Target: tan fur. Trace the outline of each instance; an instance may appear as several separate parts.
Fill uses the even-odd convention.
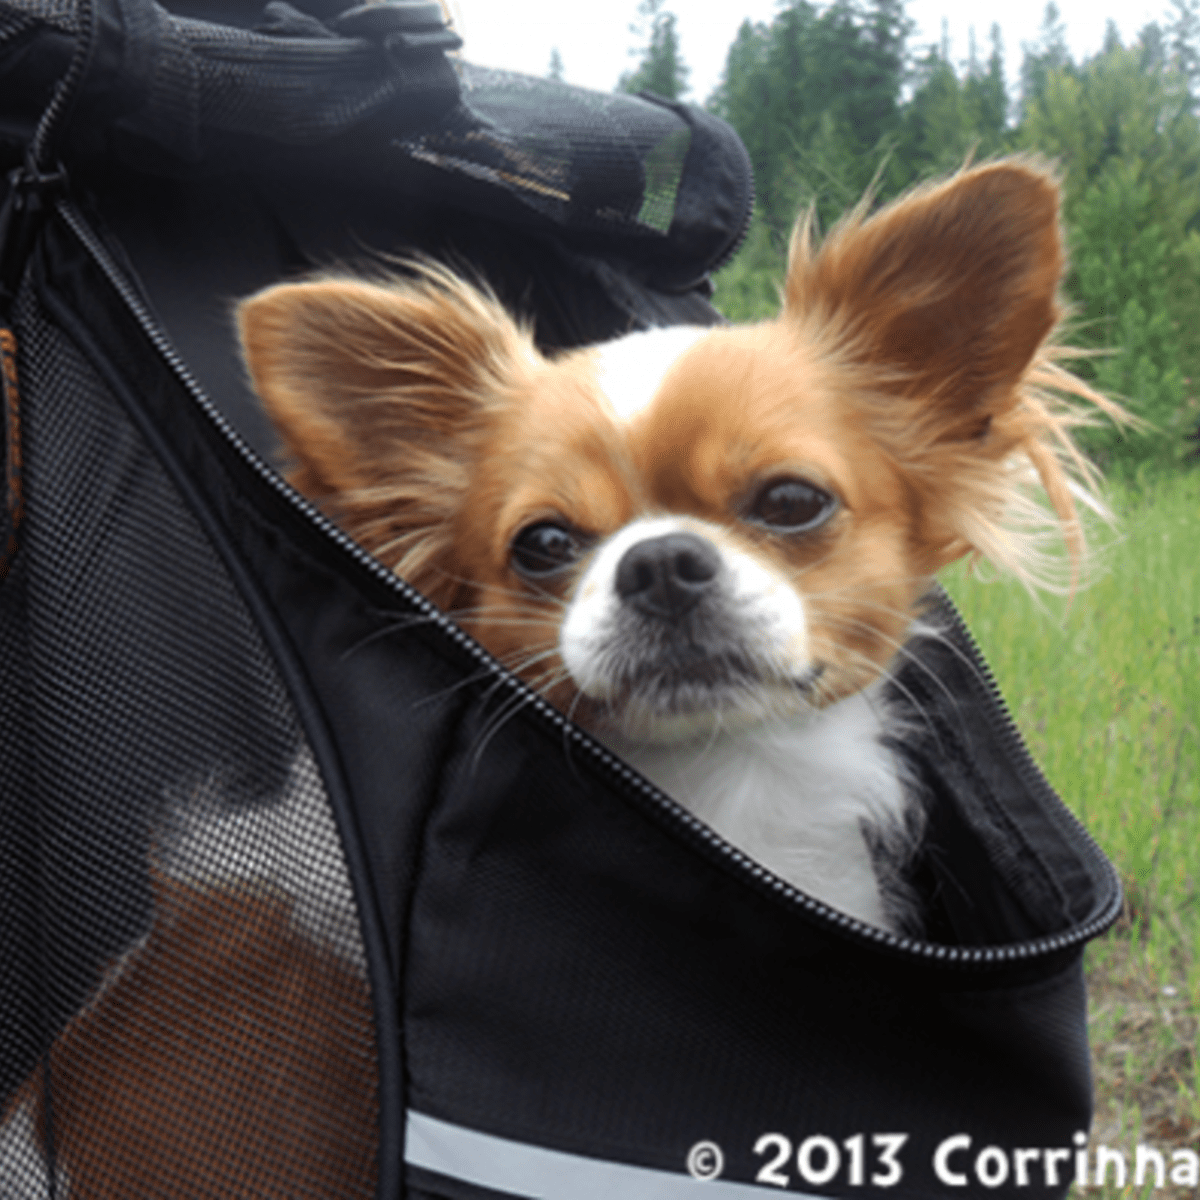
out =
[[[1069,483],[1091,492],[1099,477],[1071,441],[1071,430],[1102,415],[1125,423],[1123,411],[1058,364],[1068,353],[1052,341],[1065,313],[1057,290],[1067,264],[1059,220],[1059,187],[1053,172],[1037,158],[1010,158],[916,189],[868,220],[862,206],[847,216],[816,251],[811,242],[811,215],[798,224],[790,249],[785,309],[803,322],[814,322],[837,344],[836,353],[868,368],[861,395],[880,399],[868,408],[877,434],[945,512],[955,536],[947,562],[968,549],[1034,586],[1053,586],[1053,564],[1042,551],[1036,500],[1031,500],[1020,460],[1032,467],[1055,512],[1071,558],[1072,585],[1084,566],[1086,546]],[[1092,495],[1088,506],[1100,512],[1104,506]]]
[[[50,1051],[53,1136],[57,1163],[66,1173],[70,1200],[114,1200],[118,1197],[186,1196],[292,1198],[308,1194],[368,1193],[376,1171],[377,1092],[370,997],[358,972],[290,926],[291,898],[252,885],[196,888],[156,874],[156,920],[145,942],[115,964],[88,1007],[74,1019]],[[2,1117],[6,1121],[27,1105],[40,1138],[47,1143],[41,1067],[12,1099]]]
[[[528,389],[537,364],[531,340],[491,299],[440,268],[429,266],[420,287],[386,288],[352,279],[329,280],[271,288],[241,308],[240,327],[252,378],[298,463],[291,479],[302,492],[318,500],[364,544],[441,602],[447,602],[456,591],[441,566],[454,544],[454,521],[471,489],[470,465],[482,455],[493,417],[506,408],[506,400]]]
[[[1076,565],[1085,551],[1074,502],[1095,480],[1069,434],[1087,416],[1062,397],[1119,418],[1121,412],[1064,370],[1052,338],[1063,314],[1057,291],[1065,267],[1055,179],[1040,163],[1009,159],[915,191],[871,217],[860,206],[816,249],[805,221],[792,241],[783,313],[758,326],[714,330],[679,357],[646,410],[622,424],[601,391],[598,353],[584,349],[547,360],[491,295],[433,264],[414,264],[412,276],[383,283],[331,278],[272,288],[242,304],[238,317],[250,375],[293,460],[291,479],[360,542],[443,607],[497,656],[567,712],[590,719],[557,653],[559,627],[578,569],[534,582],[513,569],[512,540],[529,523],[552,519],[598,541],[643,513],[683,513],[715,525],[721,541],[767,560],[803,594],[814,649],[824,668],[817,701],[828,704],[860,689],[888,667],[935,572],[965,554],[982,555],[1032,584],[1045,579],[1038,481]],[[375,1093],[371,1066],[339,1060],[329,1014],[370,1030],[369,998],[361,977],[288,925],[291,899],[255,888],[205,889],[157,879],[157,921],[148,938],[53,1047],[55,1140],[73,1175],[72,1196],[106,1195],[118,1160],[124,1187],[139,1193],[300,1195],[336,1189],[337,1178],[371,1180]],[[779,476],[800,477],[837,495],[842,507],[818,530],[792,537],[744,519],[757,490]],[[237,1113],[203,1102],[215,1072],[233,1072],[220,1091],[246,1098]],[[45,1138],[36,1073],[7,1111],[29,1104]],[[270,1146],[273,1177],[256,1178],[255,1145]],[[317,1052],[299,1062],[290,1045],[302,1036]],[[226,1146],[247,1146],[249,1158],[227,1162]],[[231,1044],[228,1063],[212,1057],[209,1045]],[[170,1114],[187,1113],[188,1129],[177,1131]],[[113,1141],[114,1112],[125,1135]]]
[[[1082,494],[1094,477],[1070,440],[1070,428],[1084,418],[1057,396],[1066,392],[1111,415],[1119,411],[1057,365],[1052,336],[1064,313],[1057,293],[1065,265],[1055,179],[1043,165],[1007,159],[916,190],[871,216],[860,206],[814,249],[809,223],[801,222],[791,245],[784,309],[774,322],[715,331],[681,358],[648,410],[624,428],[605,409],[589,350],[547,360],[491,296],[432,264],[387,285],[333,279],[272,289],[242,305],[240,320],[251,377],[297,464],[292,479],[352,534],[443,607],[499,657],[565,709],[579,700],[553,652],[569,579],[530,585],[509,563],[510,540],[531,521],[555,518],[599,539],[643,512],[685,512],[718,523],[796,576],[818,619],[814,634],[827,665],[821,692],[829,702],[860,688],[893,658],[917,601],[938,569],[967,554],[982,556],[1031,583],[1046,584],[1043,511],[1029,484],[1039,479],[1077,569],[1085,551],[1071,486]],[[843,511],[811,538],[772,538],[741,519],[753,487],[788,472],[828,487],[842,497]]]

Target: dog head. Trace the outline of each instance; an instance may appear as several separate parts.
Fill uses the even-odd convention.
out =
[[[1039,482],[1073,553],[1081,546],[1069,468],[1088,470],[1069,443],[1072,416],[1044,391],[1046,383],[1105,404],[1055,364],[1049,340],[1061,316],[1058,293],[1064,266],[1056,183],[1042,166],[1011,160],[980,167],[909,194],[871,216],[855,210],[815,249],[804,223],[793,237],[781,313],[757,326],[653,330],[549,358],[489,293],[435,264],[415,264],[409,276],[381,282],[331,277],[270,288],[240,306],[240,327],[251,378],[295,463],[292,480],[360,542],[451,614],[490,651],[573,716],[649,741],[667,741],[822,706],[858,691],[881,673],[896,654],[936,572],[963,555],[978,554],[1031,580],[1037,571],[1029,482]]]

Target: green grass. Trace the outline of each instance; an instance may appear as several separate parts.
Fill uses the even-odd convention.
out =
[[[1200,1016],[1200,472],[1200,468],[1112,488],[1118,531],[1096,535],[1100,562],[1094,581],[1069,604],[1033,599],[1015,583],[984,582],[956,569],[943,579],[979,642],[1034,756],[1064,800],[1080,817],[1117,866],[1126,892],[1126,910],[1115,928],[1088,948],[1089,1011],[1097,1105],[1091,1144],[1122,1148],[1130,1160],[1139,1140],[1163,1150],[1200,1149],[1200,1057],[1196,1045]],[[776,313],[783,254],[757,226],[736,260],[716,277],[715,304],[733,320],[758,320]],[[1088,1196],[1117,1195],[1111,1186]],[[1167,1187],[1155,1197],[1181,1192]]]
[[[1067,804],[1079,815],[1119,869],[1127,896],[1126,912],[1113,932],[1089,946],[1087,962],[1098,1112],[1091,1142],[1124,1148],[1129,1157],[1139,1139],[1166,1149],[1200,1149],[1200,1062],[1196,1050],[1200,995],[1200,471],[1145,482],[1140,488],[1115,488],[1112,498],[1120,529],[1097,539],[1102,545],[1100,576],[1069,605],[1034,601],[1016,584],[979,581],[956,569],[944,581],[984,651],[1034,756]]]

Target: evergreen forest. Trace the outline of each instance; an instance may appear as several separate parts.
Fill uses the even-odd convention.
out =
[[[1074,310],[1067,334],[1072,345],[1094,353],[1073,367],[1148,423],[1139,431],[1087,430],[1088,449],[1111,475],[1131,477],[1194,465],[1200,406],[1200,0],[1172,0],[1168,11],[1125,46],[1111,21],[1100,52],[1074,62],[1057,5],[1048,2],[1036,41],[1021,45],[1020,88],[1006,87],[1006,47],[995,25],[980,45],[973,32],[965,59],[955,59],[948,44],[914,47],[903,0],[785,0],[770,23],[744,22],[730,47],[721,83],[704,104],[739,131],[754,165],[757,194],[755,218],[739,255],[718,277],[717,305],[733,320],[757,319],[775,312],[787,238],[798,213],[812,205],[823,229],[869,192],[881,204],[917,181],[950,173],[965,163],[1011,152],[1038,153],[1057,164],[1064,183],[1064,216],[1072,263],[1066,289]],[[641,0],[638,63],[618,86],[679,97],[688,87],[685,54],[666,0]]]
[[[754,320],[776,312],[787,238],[798,211],[812,207],[824,229],[868,193],[880,204],[915,183],[1006,152],[1036,153],[1057,164],[1064,186],[1064,222],[1073,264],[1065,286],[1074,310],[1065,339],[1091,354],[1071,365],[1143,419],[1141,431],[1083,430],[1088,449],[1107,473],[1118,530],[1101,533],[1103,569],[1060,612],[1013,581],[981,579],[963,570],[944,573],[943,581],[979,642],[1028,745],[1061,795],[1097,838],[1119,869],[1127,903],[1116,926],[1087,950],[1089,1027],[1096,1101],[1093,1143],[1129,1148],[1144,1141],[1178,1158],[1200,1143],[1200,562],[1195,550],[1200,491],[1196,437],[1200,399],[1200,0],[1178,0],[1126,46],[1112,25],[1100,51],[1074,62],[1058,8],[1048,3],[1037,39],[1022,45],[1018,85],[1008,89],[1004,46],[997,28],[958,61],[947,44],[914,47],[902,0],[784,0],[771,23],[744,23],[730,48],[722,81],[706,104],[738,130],[753,160],[759,196],[754,221],[738,256],[718,275],[715,303],[731,319]],[[680,96],[686,82],[684,49],[664,0],[642,0],[639,62],[621,86]],[[1148,1196],[1153,1188],[1110,1183],[1093,1193],[1101,1197]]]

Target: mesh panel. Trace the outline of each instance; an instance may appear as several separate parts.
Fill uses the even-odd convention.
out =
[[[376,150],[390,188],[403,181],[405,164],[396,152],[452,176],[487,182],[562,227],[622,237],[664,239],[672,227],[692,134],[686,122],[671,109],[619,93],[606,94],[505,71],[459,63],[456,74],[439,59],[440,71],[423,60],[392,60],[379,45],[360,37],[283,37],[172,15],[155,4],[137,5],[138,21],[124,31],[124,53],[142,67],[142,78],[127,72],[103,82],[114,93],[127,88],[119,125],[187,160],[200,160],[214,134],[266,137],[272,146],[315,146],[348,136],[369,118],[386,114],[391,143]],[[75,14],[68,0],[20,0],[20,14],[70,29]],[[450,109],[458,88],[465,106]],[[737,234],[736,217],[726,240]]]
[[[618,258],[620,269],[651,288],[682,295],[701,286],[706,273],[728,260],[748,226],[753,194],[750,161],[732,128],[702,110],[656,98],[603,93],[445,58],[444,47],[458,40],[448,29],[407,33],[405,5],[366,21],[361,6],[322,22],[285,4],[269,5],[265,24],[253,30],[174,14],[152,0],[96,0],[94,59],[72,118],[79,163],[71,164],[75,180],[101,162],[165,178],[250,175],[273,186],[298,174],[302,194],[311,194],[336,225],[345,226],[347,189],[365,188],[379,204],[396,205],[388,226],[392,240],[412,205],[425,208],[439,227],[456,212],[464,229],[475,215],[566,239],[587,257]],[[24,90],[49,89],[66,65],[64,39],[49,33],[75,27],[75,0],[0,0],[0,53],[11,21],[10,44],[21,44],[33,27],[35,53],[9,52]],[[254,6],[233,15],[240,20],[257,17]],[[410,223],[407,240],[420,239]]]
[[[117,107],[128,127],[188,160],[202,155],[204,137],[212,132],[260,134],[267,130],[273,142],[306,147],[345,133],[361,120],[398,101],[415,104],[423,91],[443,93],[440,108],[454,101],[456,88],[452,71],[439,57],[390,55],[380,45],[360,37],[339,37],[326,30],[324,37],[278,37],[206,21],[173,16],[160,6],[143,0],[133,5],[111,7],[121,10],[123,25],[102,35],[121,39],[120,68],[102,79],[97,98],[107,102],[127,87]],[[8,0],[1,30],[19,18],[23,28],[33,21],[73,32],[79,27],[77,0]]]
[[[64,1182],[72,1196],[352,1196],[373,1194],[377,1137],[374,1029],[356,909],[328,799],[276,669],[222,565],[149,449],[72,345],[27,303],[19,315],[27,456],[28,516],[16,569],[0,596],[0,649],[6,668],[0,692],[0,884],[5,921],[0,1009],[23,1020],[0,1038],[0,1195],[49,1196]]]
[[[20,9],[32,19],[49,24],[68,32],[74,32],[78,27],[77,0],[21,0]]]
[[[570,103],[565,103],[563,84],[462,62],[459,72],[466,110],[445,120],[437,130],[401,139],[398,144],[413,158],[450,173],[488,181],[566,227],[601,230],[619,226],[625,233],[640,236],[665,235],[671,226],[692,132],[669,108],[653,106],[628,95],[569,89]]]
[[[362,39],[281,39],[204,21],[168,17],[160,12],[160,54],[156,66],[152,97],[143,116],[141,132],[156,132],[166,140],[178,135],[178,130],[197,126],[233,132],[254,133],[268,127],[280,142],[305,146],[343,132],[412,88],[412,79],[388,60],[378,47]]]

